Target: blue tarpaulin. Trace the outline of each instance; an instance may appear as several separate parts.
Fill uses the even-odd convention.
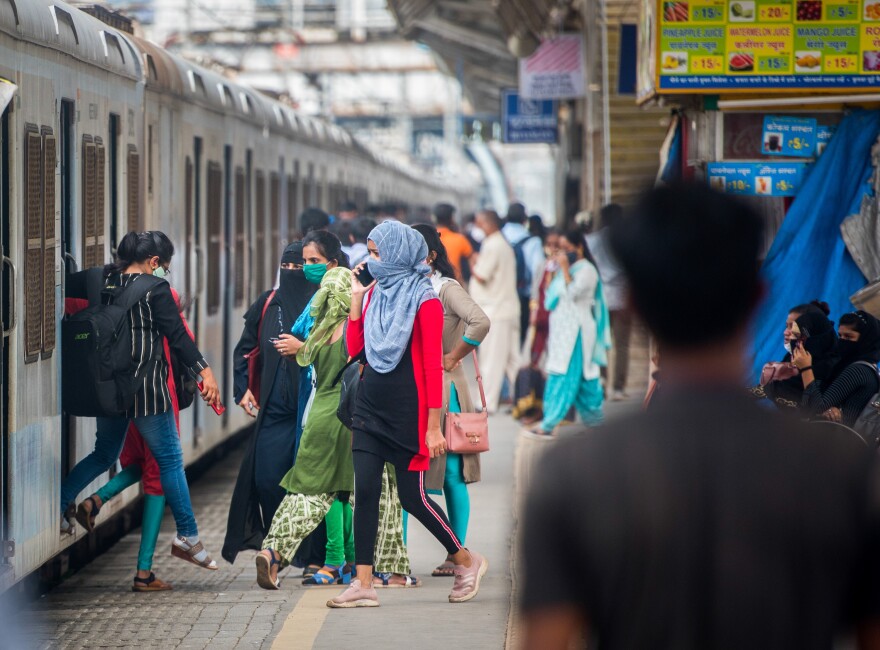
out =
[[[759,311],[754,330],[753,380],[757,381],[763,363],[779,360],[784,353],[782,346],[782,333],[788,312],[794,306],[819,298],[830,304],[833,319],[853,309],[849,297],[866,284],[865,278],[846,249],[840,233],[840,224],[849,215],[859,212],[863,196],[871,191],[869,179],[872,172],[871,149],[880,131],[880,111],[857,111],[845,116],[823,154],[812,167],[779,230],[762,267],[762,276],[767,284],[768,296]]]

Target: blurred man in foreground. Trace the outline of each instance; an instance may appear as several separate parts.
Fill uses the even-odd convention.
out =
[[[611,228],[610,245],[629,279],[631,304],[663,349],[664,386],[649,414],[639,413],[554,444],[532,474],[539,477],[528,496],[523,527],[524,578],[520,590],[526,648],[563,649],[582,637],[604,648],[701,649],[714,648],[831,648],[838,635],[857,629],[861,648],[880,648],[880,562],[880,502],[876,466],[867,448],[851,432],[834,430],[830,425],[807,424],[759,408],[744,392],[749,323],[762,294],[757,267],[762,234],[761,220],[748,208],[701,185],[661,188],[648,194],[631,216]]]

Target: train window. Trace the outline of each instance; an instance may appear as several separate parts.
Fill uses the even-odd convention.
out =
[[[287,184],[287,191],[288,221],[287,225],[288,231],[288,239],[293,240],[297,231],[296,217],[297,213],[297,185],[298,181],[296,175],[288,175]]]
[[[261,170],[257,170],[255,174],[255,202],[256,242],[255,253],[253,258],[256,262],[255,274],[257,286],[259,291],[264,291],[266,284],[266,275],[265,270],[266,266],[265,243],[265,173]]]
[[[280,175],[276,172],[270,173],[270,213],[271,235],[270,246],[277,248],[281,242],[280,223],[281,219],[280,206]],[[275,253],[280,253],[280,251],[270,250],[268,257],[273,260],[275,259]]]
[[[104,251],[105,241],[104,237],[106,221],[105,204],[106,169],[105,152],[105,147],[101,138],[95,137],[96,164],[95,187],[95,232],[94,251],[93,255],[96,266],[102,266],[105,260]]]
[[[187,297],[192,297],[192,274],[190,270],[191,264],[189,257],[190,253],[194,253],[193,228],[194,170],[192,160],[188,155],[185,160],[185,203],[184,207],[185,229],[185,236],[188,255],[187,263],[185,273],[185,292]]]
[[[222,214],[222,169],[218,163],[209,160],[207,168],[207,214],[208,236],[208,279],[207,308],[209,315],[219,312],[221,291],[220,282],[221,250]]]
[[[95,178],[97,173],[96,148],[92,136],[83,134],[82,142],[83,159],[82,170],[82,185],[83,237],[84,249],[83,268],[89,269],[97,266],[97,262],[94,258],[96,238],[97,240],[95,207],[96,199],[96,185]]]
[[[154,158],[153,153],[154,149],[153,144],[153,136],[154,132],[153,125],[148,125],[147,146],[147,184],[148,194],[151,198],[153,194],[153,168]]]
[[[55,269],[56,263],[55,232],[55,181],[56,139],[49,127],[43,127],[43,188],[42,192],[43,204],[43,231],[42,235],[43,257],[43,290],[42,301],[43,311],[42,358],[48,358],[56,347],[56,317]]]
[[[234,244],[235,266],[235,305],[240,307],[244,300],[245,287],[245,174],[242,167],[237,167],[235,173],[235,184],[234,188],[235,196],[235,239]]]
[[[127,159],[127,223],[128,231],[140,231],[140,199],[139,192],[140,186],[139,182],[140,178],[140,159],[136,146],[129,144]]]
[[[29,125],[25,135],[25,186],[24,193],[25,207],[24,211],[26,240],[25,267],[25,363],[37,360],[42,342],[42,311],[41,307],[42,295],[41,289],[43,268],[42,233],[43,206],[42,183],[42,140],[37,128]]]
[[[308,172],[306,186],[305,199],[307,207],[311,207],[316,205],[317,200],[316,191],[315,193],[316,185],[314,174],[314,165],[310,163],[308,166]]]

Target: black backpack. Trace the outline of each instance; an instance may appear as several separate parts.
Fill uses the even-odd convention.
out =
[[[131,358],[132,338],[128,313],[146,294],[164,280],[147,275],[137,275],[122,291],[113,286],[104,286],[102,268],[89,269],[86,283],[90,307],[62,320],[62,409],[70,415],[85,417],[115,417],[123,415],[133,404],[140,377],[136,376],[136,365]],[[109,304],[103,304],[102,294],[110,294]]]
[[[860,435],[871,449],[877,449],[880,445],[880,391],[869,400],[865,406],[853,425],[853,429]],[[857,364],[868,366],[876,373],[880,383],[880,371],[875,364],[864,361],[858,361]]]
[[[516,263],[516,280],[517,292],[520,298],[528,299],[531,295],[532,273],[528,266],[523,249],[526,242],[529,241],[530,237],[525,237],[513,246]]]

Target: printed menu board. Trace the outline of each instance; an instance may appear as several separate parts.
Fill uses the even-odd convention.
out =
[[[652,4],[657,3],[653,43],[648,43],[641,53],[654,53],[654,91],[662,93],[709,93],[764,90],[796,91],[801,90],[880,90],[880,0],[658,0],[644,0]]]

